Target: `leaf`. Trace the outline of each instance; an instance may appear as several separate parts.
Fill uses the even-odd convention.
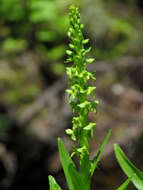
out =
[[[55,21],[55,20],[58,15],[58,9],[56,4],[54,3],[56,2],[48,1],[44,1],[38,0],[36,1],[31,1],[29,5],[30,11],[30,21],[34,22],[35,23],[44,22]]]
[[[58,138],[58,145],[60,158],[64,172],[64,174],[65,174],[69,189],[70,190],[75,190],[74,186],[73,181],[71,178],[71,174],[69,172],[69,166],[73,168],[75,168],[75,165],[69,155],[65,148],[65,147],[60,138]]]
[[[115,154],[117,159],[120,166],[124,172],[131,180],[137,189],[142,190],[143,188],[143,172],[142,172],[133,165],[128,159],[124,153],[121,149],[116,143],[114,146],[114,148]]]
[[[61,190],[61,188],[60,187],[52,176],[47,177],[49,178],[49,182],[50,190]]]
[[[50,49],[50,51],[49,49],[47,53],[48,59],[49,59],[57,61],[59,59],[63,56],[65,51],[65,47],[62,45],[58,45],[60,46],[55,46],[55,47]]]
[[[74,190],[81,190],[79,189],[84,190],[88,190],[87,185],[88,184],[83,183],[83,182],[80,175],[78,173],[75,168],[75,167],[72,166],[74,165],[69,165],[69,173],[71,177],[72,181],[74,185]]]
[[[99,162],[101,155],[102,151],[103,153],[104,148],[106,145],[108,141],[111,134],[111,130],[110,129],[106,136],[100,148],[98,153],[97,154],[97,155],[94,159],[91,169],[91,177],[93,175],[94,171],[97,166],[98,161]]]
[[[126,189],[131,181],[129,177],[117,190],[126,190]]]
[[[37,39],[43,42],[47,41],[54,42],[52,41],[56,40],[57,34],[56,36],[56,32],[51,31],[47,30],[42,30],[42,29],[38,31],[36,31],[36,35],[35,33]]]
[[[25,40],[21,39],[8,38],[4,41],[3,46],[4,51],[8,53],[13,52],[19,52],[24,50],[24,48],[25,50],[27,46],[27,42]]]
[[[69,189],[72,190],[76,190],[80,189],[85,190],[89,190],[86,187],[86,186],[82,181],[81,177],[76,170],[75,164],[73,162],[65,148],[63,143],[62,142],[60,138],[58,138],[58,143],[60,158],[63,168],[65,174]]]

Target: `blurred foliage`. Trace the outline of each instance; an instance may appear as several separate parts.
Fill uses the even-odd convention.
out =
[[[40,83],[38,75],[38,74],[34,68],[34,65],[30,63],[28,66],[28,67],[25,65],[20,65],[16,63],[11,62],[11,64],[6,63],[8,62],[2,62],[1,60],[0,67],[0,81],[3,81],[0,83],[1,97],[1,101],[6,102],[4,103],[9,102],[13,103],[18,106],[18,105],[26,103],[31,103],[32,100],[38,95],[40,88],[39,89]],[[27,68],[31,67],[30,68],[30,69]],[[15,68],[16,66],[16,70]],[[26,90],[25,88],[26,86]]]
[[[61,75],[64,73],[63,58],[65,51],[66,47],[65,40],[66,32],[68,25],[68,17],[66,13],[70,1],[60,0],[21,0],[23,1],[15,0],[0,0],[0,39],[1,41],[0,46],[1,50],[0,71],[0,79],[1,101],[7,102],[7,101],[16,105],[23,105],[32,101],[35,97],[39,95],[43,85],[41,85],[42,79],[38,70],[38,65],[47,65],[49,72],[53,72],[57,75]],[[37,55],[39,58],[39,60],[34,61],[33,55],[29,56],[30,52]]]
[[[32,48],[36,48],[39,52],[44,49],[45,59],[50,58],[51,61],[55,61],[60,59],[64,55],[65,47],[64,49],[65,44],[64,43],[65,35],[68,24],[68,18],[65,12],[66,7],[68,3],[63,2],[65,1],[51,0],[28,0],[24,1],[14,0],[0,0],[0,15],[1,19],[0,26],[1,31],[0,38],[2,42],[1,45],[2,52],[6,54],[14,53],[18,53]],[[42,46],[44,48],[38,48]]]
[[[0,114],[0,133],[3,133],[4,132],[10,127],[11,123],[11,122],[5,114]]]
[[[66,44],[68,44],[66,35],[68,26],[68,17],[67,15],[69,3],[73,2],[79,5],[81,9],[82,22],[84,23],[84,36],[91,39],[90,44],[93,48],[91,57],[96,57],[96,60],[108,60],[128,55],[137,56],[143,55],[142,51],[143,47],[142,33],[143,29],[143,19],[142,10],[139,5],[143,2],[142,0],[70,0],[0,0],[0,86],[0,108],[2,104],[12,116],[17,118],[33,103],[42,95],[44,90],[54,83],[55,79],[59,79],[60,76],[64,74],[64,65]],[[128,107],[131,103],[130,96],[133,93],[126,93],[125,98],[120,98],[118,102],[116,97],[109,91],[115,83],[120,84],[120,79],[124,78],[123,82],[129,78],[125,76],[126,72],[121,69],[119,75],[115,72],[107,72],[98,76],[98,87],[99,95],[104,94],[108,102],[116,105],[121,102],[120,108]],[[48,111],[42,110],[41,113],[37,114],[34,121],[28,127],[27,131],[34,134],[40,134],[41,138],[45,138],[46,134],[45,130],[50,129],[51,125],[47,121],[47,115],[51,112],[50,107],[48,107]],[[0,110],[0,133],[3,132],[13,125],[7,116]],[[122,137],[127,137],[128,131],[124,129],[128,124],[116,121],[115,136]],[[102,126],[107,126],[109,122],[109,116],[113,120],[112,112],[108,115],[109,110],[105,109],[106,113],[100,114],[100,118]],[[61,109],[54,111],[54,117],[56,123],[56,112],[64,115],[62,109],[62,91],[59,95]],[[36,150],[27,145],[27,139],[23,144],[30,149],[30,157],[32,154],[31,150]],[[134,78],[138,75],[138,70],[134,76]],[[41,173],[34,170],[34,173]],[[25,149],[20,150],[25,153]],[[111,125],[115,123],[112,120]],[[139,106],[134,104],[133,107]],[[130,111],[130,107],[126,111]],[[17,144],[20,144],[18,139]],[[100,135],[98,135],[100,140]],[[30,172],[31,177],[33,177]]]
[[[143,24],[142,26],[143,19],[138,7],[137,6],[137,1],[127,0],[129,1],[115,0],[97,0],[93,1],[89,0],[84,2],[83,9],[83,21],[86,26],[86,33],[92,37],[93,46],[96,42],[96,49],[94,53],[96,54],[96,59],[111,59],[116,58],[120,56],[127,55],[131,55],[135,56],[142,55],[142,46],[143,48],[142,36]]]
[[[1,19],[0,26],[1,33],[0,36],[1,42],[2,42],[0,46],[4,53],[15,53],[23,51],[29,49],[34,48],[44,55],[45,60],[49,60],[55,62],[62,59],[65,51],[65,35],[67,30],[68,24],[68,18],[66,13],[67,7],[70,3],[75,1],[69,0],[70,1],[60,0],[27,0],[23,1],[15,0],[0,0],[0,15]],[[91,35],[94,41],[96,36],[97,49],[96,54],[98,59],[107,59],[122,55],[132,53],[130,54],[137,55],[141,53],[140,49],[143,45],[141,40],[142,30],[142,25],[141,27],[142,20],[137,7],[135,0],[128,0],[124,2],[120,0],[94,0],[88,0],[84,2],[76,1],[82,7],[82,11],[83,21],[85,22],[87,35]]]
[[[93,50],[91,54],[96,55],[96,60],[101,59],[112,59],[124,55],[142,55],[142,49],[143,45],[142,36],[143,27],[142,23],[143,19],[139,10],[136,0],[128,0],[124,1],[120,0],[88,0],[84,1],[76,0],[10,0],[0,0],[0,41],[1,39],[0,47],[1,51],[0,54],[2,58],[0,61],[0,87],[2,100],[12,102],[15,104],[29,102],[39,95],[42,88],[43,78],[37,70],[39,70],[39,65],[42,66],[47,78],[49,74],[53,75],[60,76],[64,73],[64,58],[67,41],[66,34],[68,26],[68,18],[67,14],[69,3],[74,2],[80,6],[81,10],[82,19],[85,25],[84,32],[86,37],[90,36],[91,40],[91,46],[97,46]],[[37,56],[36,61],[28,55],[31,53]],[[32,61],[33,59],[33,63],[29,63]],[[27,90],[25,91],[25,86]]]

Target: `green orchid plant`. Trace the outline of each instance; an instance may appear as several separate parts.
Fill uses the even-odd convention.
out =
[[[97,108],[98,102],[95,98],[94,92],[96,87],[92,85],[95,80],[95,74],[88,71],[86,67],[88,63],[91,64],[94,62],[94,58],[87,58],[87,54],[90,52],[91,48],[86,49],[84,46],[88,43],[89,39],[84,39],[82,31],[83,25],[80,21],[80,14],[78,9],[73,4],[69,10],[69,15],[70,25],[68,33],[69,38],[71,43],[69,44],[70,50],[67,50],[66,52],[68,56],[66,63],[73,63],[72,66],[66,67],[66,72],[69,77],[69,82],[71,87],[65,91],[69,94],[68,98],[68,102],[72,109],[73,115],[72,123],[73,125],[72,129],[67,129],[66,132],[75,143],[77,145],[72,147],[72,151],[71,155],[67,152],[64,145],[60,139],[58,139],[58,145],[60,157],[62,165],[66,178],[69,190],[76,190],[80,189],[85,190],[90,190],[91,178],[96,168],[100,158],[102,152],[109,138],[111,132],[109,131],[105,139],[102,144],[98,153],[93,160],[90,160],[90,152],[89,141],[93,136],[94,129],[97,124],[93,122],[89,122],[88,117],[89,112],[92,111],[95,113],[97,112]],[[54,179],[50,176],[49,178],[51,190],[60,189],[60,188],[56,183]],[[73,156],[77,156],[79,162],[79,166],[78,170],[72,159]]]
[[[69,190],[90,190],[91,179],[97,167],[102,152],[110,137],[111,131],[109,131],[102,144],[96,156],[91,160],[90,157],[90,147],[89,142],[93,135],[96,124],[95,122],[90,122],[88,119],[88,114],[92,111],[96,114],[97,110],[98,102],[95,98],[95,91],[96,87],[92,84],[96,80],[95,73],[89,72],[87,69],[87,64],[91,64],[94,63],[94,58],[87,58],[87,54],[90,52],[91,48],[86,49],[85,46],[89,41],[89,39],[84,39],[82,31],[83,27],[84,27],[80,20],[80,14],[78,8],[73,5],[69,9],[69,14],[70,26],[68,32],[68,36],[70,40],[69,48],[71,49],[66,51],[67,57],[66,63],[71,63],[71,66],[66,68],[66,72],[69,77],[70,88],[65,91],[68,93],[68,102],[72,109],[73,116],[72,123],[73,124],[72,129],[67,129],[66,132],[74,143],[71,154],[68,153],[65,147],[60,138],[58,140],[58,145],[60,158],[66,179]],[[131,181],[137,186],[141,190],[140,186],[143,182],[143,178],[142,173],[133,166],[128,160],[120,148],[115,144],[115,153],[118,161],[121,166],[126,174],[127,174],[128,178],[117,190],[125,190],[130,182]],[[49,180],[50,190],[61,190],[60,186],[56,183],[55,179],[51,176],[49,176]],[[78,158],[78,166],[73,162],[72,157],[75,156]],[[137,178],[140,177],[140,180]],[[139,185],[136,185],[138,183]]]

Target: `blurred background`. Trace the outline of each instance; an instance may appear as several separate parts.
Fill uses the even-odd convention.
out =
[[[70,0],[0,0],[0,190],[34,189],[35,190],[48,189],[48,175],[52,174],[64,190],[68,190],[66,184],[59,159],[57,147],[57,137],[61,137],[67,148],[70,152],[71,142],[65,134],[64,130],[72,126],[71,122],[72,116],[71,109],[67,103],[67,96],[64,91],[68,86],[68,79],[65,75],[65,54],[69,41],[67,37],[68,21],[68,7],[74,1]],[[90,38],[90,46],[92,46],[92,50],[89,56],[96,57],[96,63],[88,67],[90,71],[96,71],[96,96],[100,103],[97,116],[90,112],[89,119],[97,122],[94,139],[91,142],[91,157],[95,156],[100,145],[109,129],[112,129],[112,134],[109,142],[105,149],[97,171],[96,171],[92,181],[92,189],[105,190],[115,190],[126,178],[116,162],[113,150],[113,144],[118,143],[122,147],[126,154],[137,167],[143,170],[143,50],[143,0],[87,0],[85,1],[77,1],[80,7],[82,22],[85,26],[83,31],[85,38]],[[135,189],[131,185],[129,189]]]

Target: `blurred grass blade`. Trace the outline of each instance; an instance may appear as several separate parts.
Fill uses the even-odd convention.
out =
[[[106,136],[97,154],[97,155],[94,159],[91,169],[91,177],[93,175],[95,168],[96,168],[101,156],[102,151],[103,153],[104,148],[106,145],[108,141],[111,134],[111,130],[110,129]]]
[[[52,176],[49,176],[49,182],[50,190],[61,190],[61,188],[60,187]]]
[[[131,181],[129,178],[116,190],[126,190]]]
[[[142,190],[143,190],[143,172],[142,172],[133,165],[128,159],[121,149],[116,143],[114,146],[114,148],[115,154],[119,164],[120,164],[120,166],[124,172],[133,183],[137,189]]]
[[[75,168],[75,165],[69,155],[65,148],[65,147],[60,138],[58,138],[58,145],[60,158],[64,172],[64,174],[65,174],[69,189],[70,190],[75,190],[74,187],[71,177],[71,175],[69,173],[69,166],[73,168]]]

